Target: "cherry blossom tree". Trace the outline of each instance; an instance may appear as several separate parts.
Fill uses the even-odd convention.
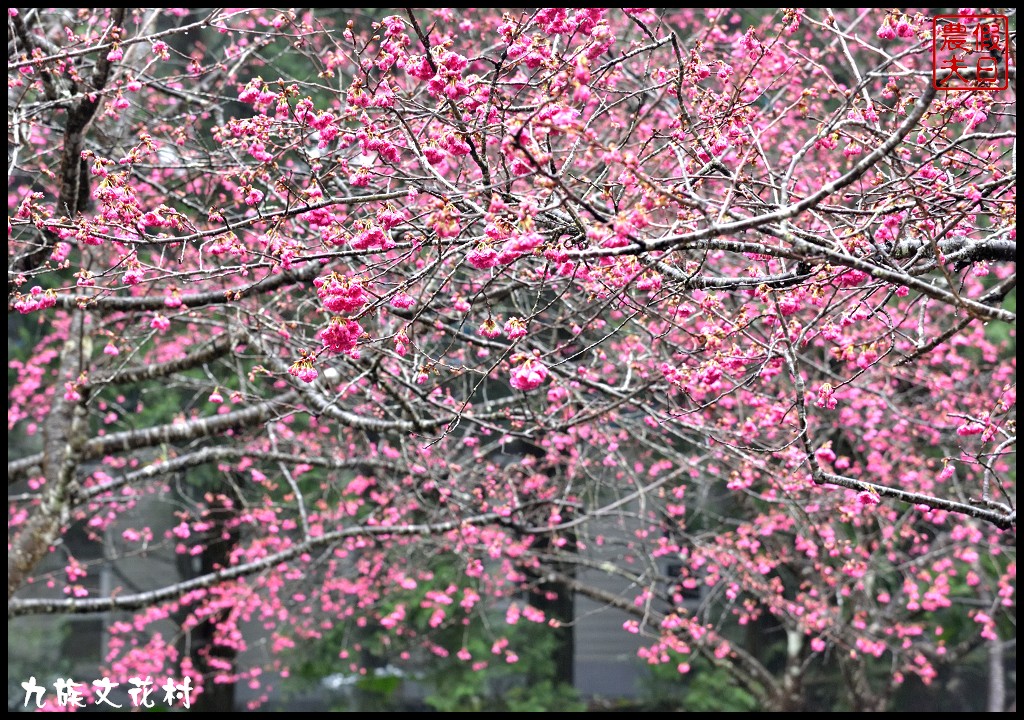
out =
[[[360,638],[372,629],[400,659],[425,651],[482,669],[518,659],[501,622],[486,625],[493,644],[483,653],[440,636],[500,607],[506,624],[533,623],[571,641],[572,596],[588,597],[627,613],[624,631],[643,636],[641,660],[686,674],[698,659],[723,669],[765,709],[806,708],[814,678],[831,672],[835,707],[886,710],[908,682],[927,685],[970,658],[984,657],[988,709],[1015,703],[1015,89],[948,93],[932,87],[931,21],[924,14],[845,10],[742,14],[718,10],[381,11],[374,16],[322,10],[9,9],[9,616],[106,613],[111,623],[103,671],[115,680],[157,672],[190,677],[198,695],[241,680],[268,693],[295,646],[345,636],[336,654],[358,672]],[[89,585],[103,567],[161,551],[203,560],[196,573],[143,587]],[[102,558],[83,561],[63,538],[76,525],[103,544]],[[254,645],[246,624],[263,629],[264,665],[243,670],[232,658]],[[157,505],[175,519],[164,532],[140,508]],[[203,636],[200,652],[181,652],[181,639]],[[595,573],[617,579],[621,593],[591,581]],[[772,648],[749,640],[756,626]]]

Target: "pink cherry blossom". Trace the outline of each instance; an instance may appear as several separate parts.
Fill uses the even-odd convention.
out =
[[[532,391],[541,385],[546,379],[548,375],[548,370],[539,360],[532,358],[528,358],[512,369],[511,380],[511,384],[514,388],[525,391]]]
[[[460,700],[427,680],[513,689],[490,704],[572,700],[537,649],[559,653],[598,616],[653,673],[694,673],[685,708],[710,700],[718,709],[898,711],[910,696],[922,707],[943,706],[943,691],[984,669],[986,693],[962,693],[963,710],[1007,709],[1013,702],[1016,583],[1016,105],[1013,91],[936,89],[959,27],[930,43],[932,18],[907,9],[557,8],[423,8],[347,17],[308,9],[86,8],[9,11],[9,582],[12,637],[84,612],[102,620],[104,643],[91,677],[189,681],[197,697],[231,684],[251,712],[289,695],[298,659],[324,657],[338,677],[369,678],[371,654],[413,673],[439,707]],[[958,8],[970,45],[992,29]]]

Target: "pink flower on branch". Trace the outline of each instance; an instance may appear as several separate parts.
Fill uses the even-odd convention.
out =
[[[539,387],[548,378],[548,371],[545,365],[537,358],[527,358],[521,362],[512,370],[510,383],[514,388],[525,391],[531,391]]]
[[[317,290],[318,297],[322,300],[324,307],[333,312],[347,314],[356,314],[368,302],[369,298],[361,280],[351,278],[335,273],[326,277],[314,279],[313,283]]]
[[[332,352],[340,354],[345,353],[351,354],[362,334],[362,329],[358,322],[336,317],[331,319],[329,325],[318,333],[325,347]]]
[[[313,360],[307,357],[297,361],[290,366],[288,372],[303,382],[308,383],[315,381],[319,374],[317,370],[313,367]]]
[[[259,189],[249,188],[245,195],[245,204],[252,206],[256,205],[262,201],[264,195]]]
[[[787,644],[761,632],[766,616],[789,628],[789,644],[805,653],[794,687],[820,684],[836,654],[870,668],[879,706],[912,674],[929,682],[963,643],[1006,640],[1016,604],[1013,535],[1015,408],[1012,245],[1015,240],[1012,92],[933,93],[923,15],[870,9],[752,11],[672,9],[421,9],[347,27],[328,13],[227,9],[209,17],[183,8],[153,31],[109,8],[18,15],[45,48],[18,47],[9,64],[12,168],[9,208],[9,432],[14,439],[9,544],[42,553],[37,570],[18,579],[15,613],[105,602],[113,619],[104,666],[116,680],[160,675],[250,685],[255,704],[301,646],[324,645],[355,679],[369,649],[404,660],[447,658],[479,673],[529,660],[523,633],[581,626],[559,610],[558,567],[586,568],[568,589],[584,594],[601,573],[639,581],[619,596],[642,661],[699,674],[708,656],[724,678]],[[72,523],[141,563],[165,552],[212,562],[213,576],[198,585],[150,574],[145,587],[95,593],[96,583],[48,572],[78,553],[60,533]],[[213,634],[205,673],[170,639],[209,625]],[[87,82],[63,112],[37,123],[52,91],[77,70]],[[174,477],[196,465],[227,480],[188,492]],[[75,502],[48,518],[46,502],[70,478]],[[155,545],[140,510],[167,507]],[[267,660],[239,666],[218,650],[247,656],[258,642]],[[97,119],[75,127],[76,103],[97,107]],[[784,679],[771,663],[756,672],[766,688]],[[113,555],[82,563],[94,581]],[[81,163],[80,173],[60,173],[62,155]],[[57,533],[31,537],[40,517]],[[486,621],[508,619],[508,639]]]

